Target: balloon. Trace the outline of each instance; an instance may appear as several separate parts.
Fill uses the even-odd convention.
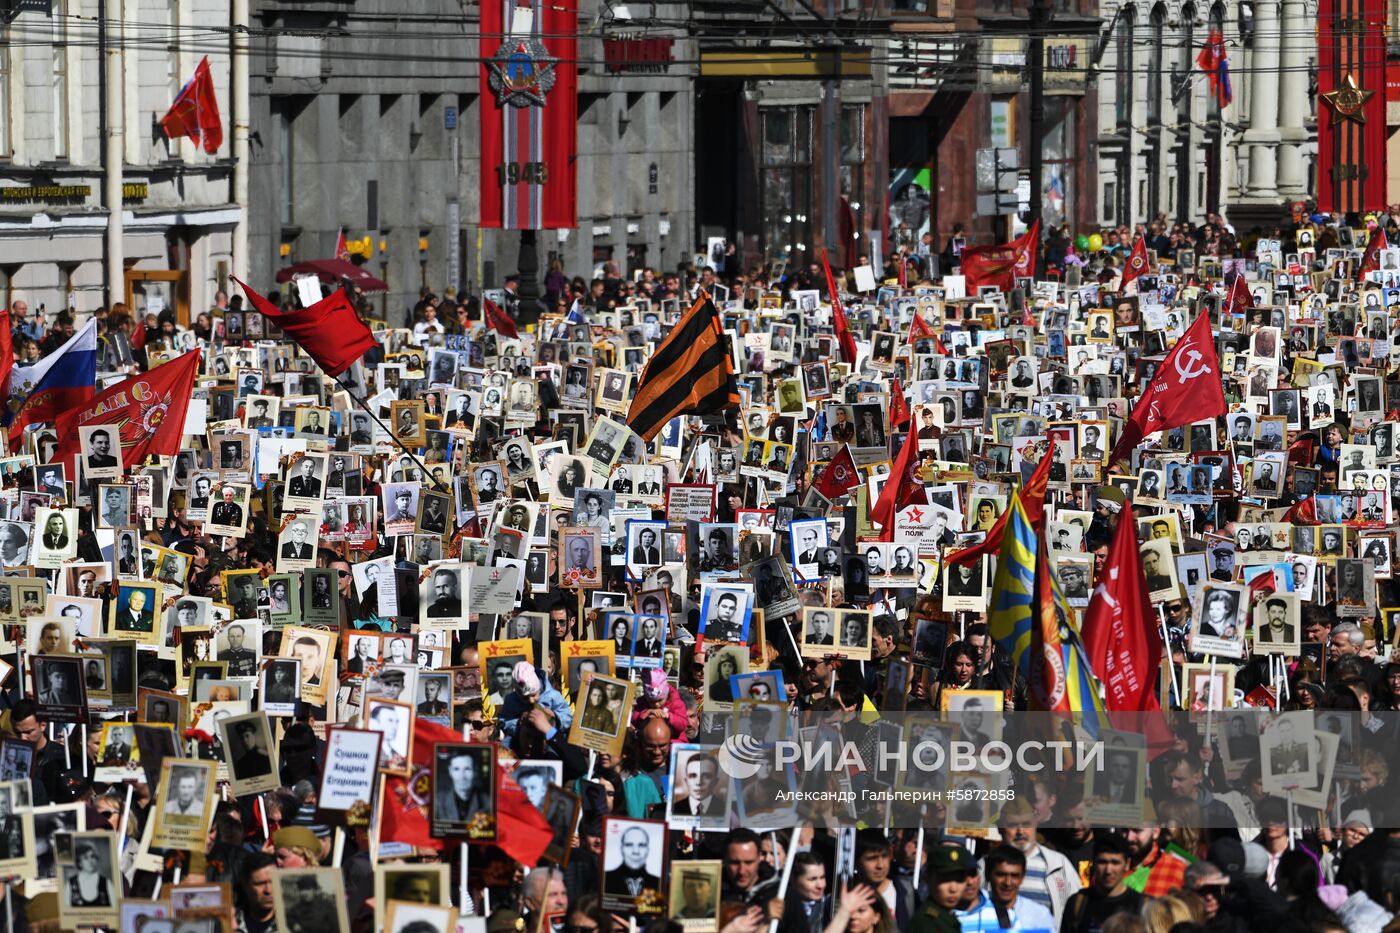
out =
[[[1074,242],[1075,248],[1081,251],[1088,249],[1089,243],[1089,237],[1081,233],[1075,237]]]
[[[1099,233],[1093,233],[1088,238],[1088,247],[1091,252],[1097,252],[1101,250],[1103,246],[1103,238]]]

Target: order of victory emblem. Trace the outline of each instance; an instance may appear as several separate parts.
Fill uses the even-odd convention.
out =
[[[550,56],[544,45],[536,38],[512,36],[507,38],[487,64],[489,72],[488,79],[491,89],[497,94],[498,104],[519,107],[544,106],[547,93],[553,88],[556,80],[555,69],[558,59]]]

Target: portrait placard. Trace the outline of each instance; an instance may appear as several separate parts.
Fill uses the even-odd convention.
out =
[[[319,777],[316,810],[317,821],[356,827],[369,826],[370,806],[378,776],[378,764],[383,737],[382,732],[331,725],[327,731],[325,752]]]
[[[182,758],[167,758],[162,763],[156,798],[160,803],[156,809],[151,844],[158,847],[193,851],[203,847],[215,800],[214,786],[216,770],[216,762]]]

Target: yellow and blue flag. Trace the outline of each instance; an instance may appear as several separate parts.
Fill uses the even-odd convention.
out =
[[[1031,640],[1035,585],[1036,535],[1022,503],[1019,490],[1014,490],[1005,514],[1006,518],[992,591],[989,619],[989,632],[998,645],[1011,659],[1023,679],[1027,676]]]
[[[1089,733],[1096,735],[1106,716],[1097,678],[1090,667],[1069,607],[1050,568],[1046,544],[1031,526],[1017,493],[1013,495],[993,589],[989,626],[992,636],[1010,656],[1018,672],[1027,683],[1031,710],[1074,715]]]

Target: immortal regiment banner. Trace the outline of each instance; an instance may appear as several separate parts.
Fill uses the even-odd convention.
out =
[[[1385,43],[1376,41],[1386,28],[1386,4],[1381,0],[1320,0],[1318,7],[1317,49],[1318,111],[1317,206],[1319,211],[1352,212],[1383,209],[1387,204],[1386,142],[1387,58]]]
[[[970,285],[967,264],[931,281],[913,253],[880,270],[804,262],[731,280],[694,268],[570,289],[559,311],[522,324],[507,306],[444,302],[404,327],[383,327],[350,292],[286,297],[249,282],[247,309],[138,329],[120,312],[92,322],[12,317],[14,420],[0,464],[0,851],[0,929],[243,930],[519,931],[614,930],[672,920],[686,933],[757,933],[779,918],[779,933],[953,929],[1091,930],[1157,917],[1250,930],[1306,908],[1331,930],[1352,907],[1380,930],[1397,907],[1377,869],[1400,822],[1396,550],[1400,384],[1394,377],[1400,261],[1389,216],[1362,230],[1319,215],[1243,247],[1214,224],[1168,239],[1159,228],[1090,252],[968,246],[972,266],[998,252],[998,282]]]
[[[577,71],[577,0],[521,2],[517,0],[488,0],[480,6],[481,168],[480,225],[489,228],[522,229],[573,228],[576,224]]]

